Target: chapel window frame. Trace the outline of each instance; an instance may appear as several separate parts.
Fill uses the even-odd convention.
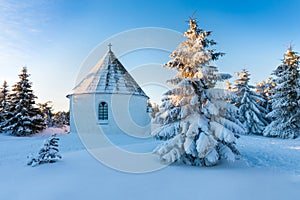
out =
[[[98,120],[101,122],[107,122],[108,120],[108,104],[105,102],[103,101],[99,103],[98,108]]]

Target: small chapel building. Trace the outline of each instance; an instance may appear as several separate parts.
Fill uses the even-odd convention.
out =
[[[111,49],[111,44],[109,44],[109,49],[103,57],[87,75],[72,91],[72,93],[67,96],[70,101],[70,132],[76,132],[76,129],[73,116],[73,110],[76,105],[72,104],[73,99],[81,95],[85,95],[88,98],[95,98],[95,117],[97,120],[97,125],[101,127],[103,130],[112,134],[117,134],[132,130],[130,127],[123,127],[131,124],[126,121],[133,122],[136,126],[141,127],[146,126],[150,124],[150,117],[151,107],[148,103],[149,98],[117,58]],[[86,123],[90,123],[88,120]]]

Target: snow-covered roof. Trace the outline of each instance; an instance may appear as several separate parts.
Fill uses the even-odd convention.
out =
[[[81,82],[73,89],[72,94],[100,93],[106,93],[130,94],[139,95],[143,96],[148,97],[140,87],[137,83],[127,71],[122,64],[116,57],[110,48],[109,49],[102,59],[95,66]]]

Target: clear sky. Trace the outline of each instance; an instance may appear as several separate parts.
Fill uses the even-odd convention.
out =
[[[10,86],[14,84],[23,66],[27,66],[33,83],[34,90],[39,102],[53,101],[55,110],[68,110],[68,101],[65,97],[73,88],[82,63],[92,49],[107,38],[124,31],[136,28],[149,27],[161,27],[183,32],[188,28],[186,21],[197,9],[195,16],[198,20],[201,28],[214,31],[212,37],[219,43],[215,48],[227,54],[216,63],[220,70],[231,73],[246,68],[251,72],[253,83],[266,79],[275,67],[279,65],[283,54],[292,41],[295,50],[300,52],[300,0],[147,0],[118,0],[80,0],[76,1],[70,0],[0,0],[0,81],[7,80]],[[133,67],[128,59],[124,59],[123,63],[128,70]],[[164,55],[160,62],[168,61],[168,56]],[[143,56],[136,56],[137,61]],[[142,60],[134,64],[145,62]]]

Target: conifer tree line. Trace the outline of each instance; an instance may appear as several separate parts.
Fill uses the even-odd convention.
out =
[[[277,137],[285,139],[290,139],[297,138],[300,134],[300,85],[299,62],[300,56],[293,49],[291,45],[285,53],[281,64],[273,71],[272,76],[265,81],[261,81],[254,86],[249,83],[250,77],[250,73],[245,69],[235,74],[239,77],[235,80],[233,87],[228,81],[226,89],[236,94],[236,97],[230,101],[239,108],[239,118],[244,127],[247,134],[252,134],[261,135],[269,137]]]
[[[220,159],[234,160],[239,157],[239,152],[236,146],[236,142],[240,135],[251,134],[283,138],[295,138],[299,136],[300,130],[300,92],[299,55],[290,47],[285,54],[281,64],[272,73],[273,77],[259,83],[254,86],[250,84],[250,73],[246,69],[236,73],[237,78],[233,84],[228,81],[232,76],[228,74],[221,73],[212,63],[223,56],[223,52],[217,52],[213,47],[217,43],[210,38],[211,32],[200,29],[196,19],[190,18],[189,23],[189,29],[183,34],[186,38],[170,55],[171,60],[163,66],[177,71],[177,75],[166,83],[175,86],[163,95],[162,103],[153,121],[161,126],[151,133],[156,139],[164,141],[153,151],[160,156],[161,161],[166,163],[181,162],[185,164],[199,166],[212,166],[217,164]],[[226,89],[218,87],[218,82],[226,82]]]
[[[69,121],[69,114],[66,112],[60,112],[54,113],[50,102],[39,104],[34,101],[38,98],[34,94],[32,88],[32,84],[29,80],[30,74],[29,75],[25,66],[19,75],[19,81],[13,85],[10,92],[7,82],[5,80],[0,90],[0,132],[7,132],[15,136],[26,136],[34,134],[39,132],[44,129],[48,127],[68,125]]]

